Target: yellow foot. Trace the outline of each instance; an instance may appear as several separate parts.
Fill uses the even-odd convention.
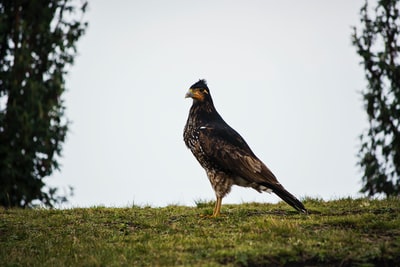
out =
[[[203,218],[215,218],[224,217],[224,215],[222,214],[216,214],[218,215],[212,214],[213,215],[205,214],[200,214],[200,217]]]
[[[200,214],[200,217],[203,218],[216,218],[216,216],[207,214]]]
[[[219,216],[220,216],[221,205],[222,201],[222,197],[217,197],[217,200],[214,208],[213,213],[212,215],[201,215],[201,217],[208,218],[215,218]]]

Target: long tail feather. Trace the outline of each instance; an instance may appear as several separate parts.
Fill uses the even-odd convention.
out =
[[[274,188],[273,191],[276,194],[283,200],[295,209],[304,213],[308,213],[307,210],[303,204],[294,196],[281,186],[280,187]]]

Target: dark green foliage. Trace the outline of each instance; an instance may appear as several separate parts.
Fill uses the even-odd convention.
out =
[[[352,39],[354,45],[357,49],[357,53],[361,56],[368,85],[366,89],[362,92],[365,108],[367,112],[369,121],[369,129],[361,137],[361,148],[359,152],[359,164],[363,171],[363,186],[361,191],[371,196],[377,194],[382,193],[387,196],[394,195],[400,195],[400,60],[399,56],[400,48],[400,18],[399,14],[400,0],[382,0],[377,2],[376,6],[371,13],[367,1],[361,10],[361,20],[362,26],[359,33],[355,27]]]
[[[64,115],[65,108],[62,99],[62,95],[65,89],[64,84],[64,77],[76,54],[75,43],[83,34],[88,23],[80,22],[87,6],[87,2],[77,2],[80,7],[68,0],[0,0],[0,205],[8,207],[13,206],[19,206],[24,207],[31,206],[37,201],[49,207],[58,202],[66,201],[65,197],[56,196],[56,188],[46,188],[43,178],[50,175],[54,170],[59,168],[57,158],[61,153],[67,130],[68,122]]]

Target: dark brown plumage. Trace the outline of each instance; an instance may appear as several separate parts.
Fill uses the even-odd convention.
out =
[[[250,187],[260,192],[264,191],[273,192],[290,205],[297,210],[306,213],[307,211],[303,204],[280,184],[274,175],[261,160],[259,160],[241,136],[225,122],[215,109],[208,86],[204,80],[200,80],[191,86],[185,97],[191,97],[193,101],[184,130],[184,140],[186,145],[191,151],[201,165],[205,170],[217,197],[215,208],[212,216],[215,217],[219,215],[222,201],[222,198],[230,192],[232,185],[236,185],[246,187]]]

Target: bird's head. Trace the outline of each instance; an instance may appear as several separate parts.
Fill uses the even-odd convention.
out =
[[[189,98],[189,97],[197,101],[203,102],[207,100],[211,100],[211,97],[209,89],[205,80],[203,79],[197,82],[190,87],[188,92],[186,93],[185,98]]]

